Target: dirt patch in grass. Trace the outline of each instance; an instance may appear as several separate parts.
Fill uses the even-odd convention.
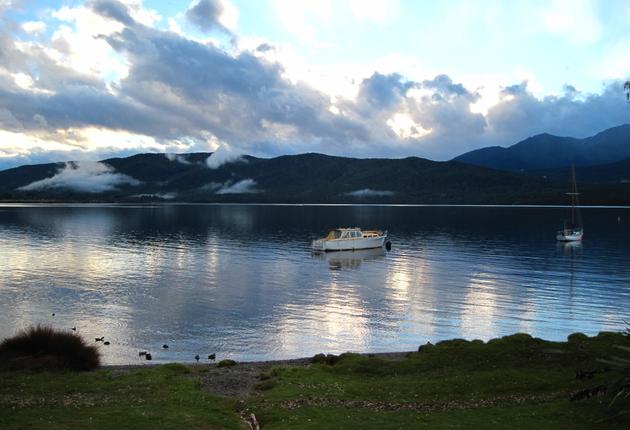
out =
[[[268,372],[277,367],[301,367],[309,365],[311,359],[307,358],[302,359],[262,362],[247,362],[227,367],[219,367],[216,365],[210,365],[202,372],[198,373],[198,376],[201,380],[203,389],[209,393],[215,395],[230,397],[248,397],[254,394],[256,385],[261,382],[261,374]]]
[[[218,367],[217,365],[192,365],[193,368],[199,369],[203,366],[203,370],[198,372],[198,376],[202,381],[202,386],[209,394],[230,397],[250,397],[258,392],[260,382],[267,379],[266,377],[273,369],[291,367],[306,367],[310,365],[312,357],[296,359],[254,362],[240,362],[234,366],[226,367]],[[367,356],[373,356],[385,359],[396,360],[400,360],[404,359],[408,352],[387,352],[389,353],[365,354]]]

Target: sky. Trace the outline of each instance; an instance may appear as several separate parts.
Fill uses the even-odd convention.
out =
[[[541,132],[582,138],[630,121],[630,105],[626,102],[622,84],[630,75],[630,4],[627,0],[515,1],[293,0],[155,0],[0,0],[0,169],[26,164],[70,160],[90,161],[145,152],[179,153],[201,151],[269,157],[308,152],[347,156],[394,158],[412,156],[445,161],[470,150],[493,145],[508,146]]]

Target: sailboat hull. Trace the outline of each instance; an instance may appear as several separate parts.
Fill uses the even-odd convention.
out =
[[[575,166],[571,165],[572,181],[572,191],[566,194],[571,197],[571,216],[570,223],[566,219],[562,230],[557,231],[557,236],[556,234],[557,241],[564,242],[574,242],[581,241],[583,236],[583,231],[580,213],[579,210],[579,204],[578,197],[580,193],[578,192],[577,187],[575,173]],[[577,217],[577,223],[575,222]]]
[[[582,240],[583,235],[583,231],[580,229],[569,229],[563,230],[558,231],[556,237],[558,241],[567,242],[571,242],[578,241]]]

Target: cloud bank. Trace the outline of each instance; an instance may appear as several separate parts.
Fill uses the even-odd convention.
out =
[[[229,181],[225,183],[222,187],[215,192],[217,194],[234,194],[255,193],[259,191],[256,188],[256,182],[252,179],[246,179],[233,183]]]
[[[165,157],[170,161],[176,162],[187,165],[191,164],[186,158],[185,156],[179,154],[169,153],[164,153]]]
[[[206,160],[206,164],[208,168],[212,169],[216,169],[220,167],[225,164],[236,162],[244,161],[243,154],[238,151],[227,144],[223,144],[216,149]]]
[[[18,189],[22,191],[39,191],[47,189],[64,189],[79,192],[98,193],[115,190],[118,185],[140,185],[139,181],[127,175],[116,173],[112,167],[102,163],[96,162],[68,162],[54,176],[33,182]]]
[[[362,189],[346,193],[348,196],[361,198],[368,197],[382,197],[393,196],[396,192],[385,190],[375,190],[367,188],[366,189]]]

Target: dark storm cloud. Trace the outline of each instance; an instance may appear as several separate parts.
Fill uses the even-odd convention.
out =
[[[227,33],[231,33],[229,29],[228,29],[220,23],[220,18],[224,10],[224,6],[220,0],[198,0],[196,4],[195,4],[186,11],[186,17],[188,21],[204,32],[207,32],[218,29]]]

